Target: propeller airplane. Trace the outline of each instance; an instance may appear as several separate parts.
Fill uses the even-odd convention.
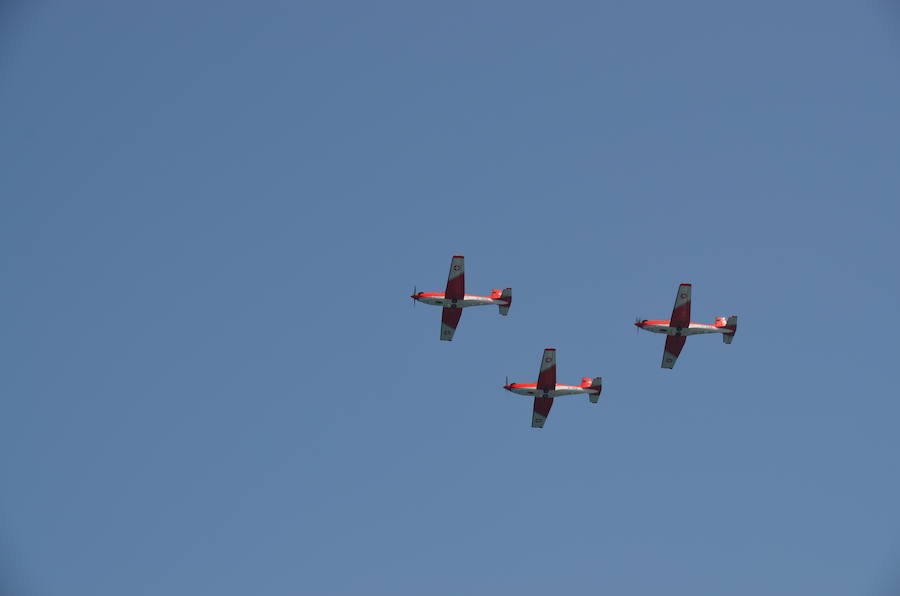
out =
[[[515,394],[534,396],[532,424],[532,428],[543,428],[555,398],[583,393],[587,394],[591,403],[597,403],[602,389],[602,377],[591,378],[583,377],[581,385],[564,385],[556,383],[556,348],[546,348],[543,354],[537,383],[509,383],[508,379],[503,388]]]
[[[442,316],[440,340],[451,341],[459,322],[463,308],[476,306],[491,305],[498,305],[500,315],[507,316],[512,301],[511,288],[507,288],[503,290],[493,289],[490,297],[465,294],[465,284],[464,257],[456,254],[452,259],[445,293],[435,293],[419,292],[414,287],[414,293],[410,296],[414,301],[442,307]]]
[[[672,315],[670,320],[645,320],[637,319],[634,324],[639,329],[643,329],[651,332],[667,334],[661,368],[672,369],[685,344],[687,336],[697,334],[722,333],[724,343],[731,344],[737,329],[737,316],[733,315],[727,318],[717,317],[714,324],[706,324],[690,322],[692,284],[682,283],[679,287]]]

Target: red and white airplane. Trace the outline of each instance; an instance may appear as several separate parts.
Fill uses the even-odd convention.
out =
[[[440,340],[451,341],[453,337],[462,313],[462,308],[485,305],[498,305],[500,314],[507,316],[512,300],[510,287],[503,290],[493,289],[490,297],[478,296],[465,294],[464,256],[457,255],[452,257],[450,269],[445,293],[437,293],[415,292],[410,296],[413,300],[432,305],[443,307]]]
[[[713,325],[690,322],[691,310],[691,284],[682,283],[679,287],[672,315],[670,320],[639,320],[634,323],[638,328],[657,333],[667,334],[661,368],[672,369],[685,344],[687,335],[717,333],[723,334],[723,341],[727,344],[731,343],[737,328],[737,316],[733,314],[730,318],[717,317]]]
[[[556,348],[546,348],[544,351],[537,383],[507,383],[503,388],[517,394],[534,396],[532,428],[542,428],[548,416],[555,397],[587,393],[591,403],[597,403],[602,389],[602,377],[593,378],[583,377],[581,385],[564,385],[556,383]]]

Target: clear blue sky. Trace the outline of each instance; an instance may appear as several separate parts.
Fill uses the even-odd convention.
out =
[[[19,595],[596,595],[878,595],[900,592],[900,403],[896,383],[900,196],[900,11],[888,1],[646,2],[127,3],[106,1],[5,3],[0,13],[0,592]],[[732,346],[715,337],[691,338],[674,371],[661,370],[662,337],[634,331],[633,317],[668,318],[678,282],[694,283],[694,320],[739,314],[740,330]],[[452,344],[438,341],[439,309],[409,303],[411,288],[442,291],[451,254],[467,255],[467,288],[476,294],[511,285],[516,301],[505,319],[492,308],[467,310]],[[558,401],[543,431],[530,429],[530,401],[502,391],[503,376],[532,381],[546,346],[557,347],[560,383],[601,374],[606,388],[598,406],[582,397]]]

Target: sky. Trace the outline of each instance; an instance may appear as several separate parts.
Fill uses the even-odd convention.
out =
[[[0,12],[0,589],[2,595],[402,595],[573,594],[888,595],[900,593],[900,404],[896,387],[900,168],[900,8],[888,1],[636,2],[131,2],[4,2]],[[674,370],[660,369],[663,337],[635,330],[634,318],[668,318],[679,282],[693,283],[693,320],[738,314],[739,330],[731,346],[711,335],[690,338]],[[443,291],[452,254],[465,254],[468,292],[513,287],[514,303],[507,318],[492,308],[466,309],[453,342],[439,342],[440,309],[410,303],[411,290]],[[544,347],[557,347],[559,383],[602,375],[605,391],[596,406],[584,396],[558,399],[544,429],[531,429],[531,400],[502,391],[503,380],[535,381]]]

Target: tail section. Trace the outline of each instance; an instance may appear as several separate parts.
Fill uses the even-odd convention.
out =
[[[602,377],[588,378],[590,377],[583,377],[582,382],[582,387],[589,390],[588,395],[591,403],[598,403],[599,396],[602,391]]]
[[[499,313],[504,316],[507,315],[512,301],[511,288],[505,288],[500,294],[499,299],[505,301],[505,304],[499,305]]]
[[[737,315],[733,315],[728,318],[724,327],[727,329],[731,330],[731,333],[724,333],[722,337],[723,337],[723,342],[727,344],[731,344],[737,329]]]

